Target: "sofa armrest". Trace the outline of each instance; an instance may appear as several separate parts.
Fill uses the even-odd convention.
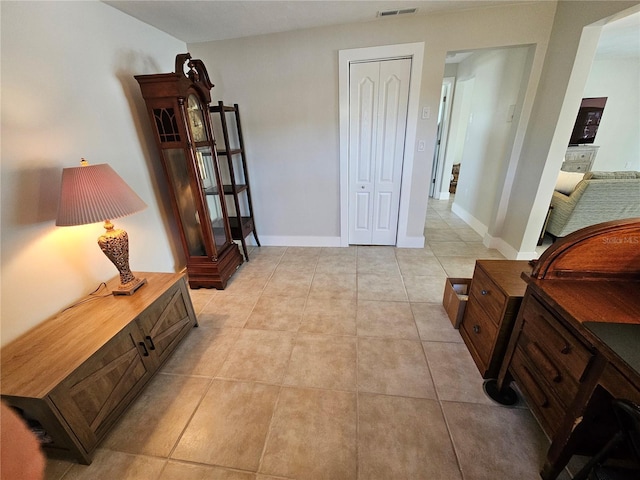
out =
[[[552,210],[547,225],[546,232],[557,237],[564,236],[563,230],[586,187],[586,182],[582,181],[577,185],[575,190],[569,196],[556,191],[554,191],[551,201]]]

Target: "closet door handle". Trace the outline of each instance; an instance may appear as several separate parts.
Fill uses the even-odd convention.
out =
[[[147,357],[148,355],[149,357],[149,353],[146,346],[144,342],[139,342],[139,345],[142,347],[143,351],[143,356]]]
[[[151,336],[148,335],[145,337],[147,341],[148,340],[150,346],[149,347],[150,350],[155,350],[155,346]]]

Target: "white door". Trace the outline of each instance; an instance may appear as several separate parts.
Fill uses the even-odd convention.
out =
[[[350,91],[349,110],[349,243],[364,245],[396,245],[396,240],[402,169],[404,154],[411,63],[411,58],[350,64],[349,87]]]

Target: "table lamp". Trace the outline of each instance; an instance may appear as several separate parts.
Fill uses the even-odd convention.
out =
[[[146,279],[135,278],[129,267],[129,246],[127,233],[121,229],[114,229],[111,219],[122,217],[141,211],[147,206],[143,201],[108,164],[89,165],[83,157],[80,167],[64,168],[62,174],[61,191],[56,221],[56,226],[70,226],[94,223],[104,221],[105,233],[99,237],[98,243],[105,254],[118,270],[120,275],[120,286],[111,292],[115,295],[131,295],[139,288],[146,283]]]

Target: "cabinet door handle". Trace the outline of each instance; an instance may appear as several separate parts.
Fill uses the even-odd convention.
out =
[[[560,351],[561,353],[567,355],[565,354],[569,354],[571,351],[571,346],[567,343],[566,342],[564,346]]]
[[[144,342],[139,342],[139,345],[142,347],[143,351],[143,356],[149,356],[149,353]]]
[[[473,328],[473,332],[477,334],[481,333],[480,332],[480,326],[478,325],[474,325]]]
[[[155,346],[151,336],[148,335],[145,337],[147,341],[148,340],[150,346],[149,347],[150,350],[155,350]]]
[[[482,290],[481,291],[481,295],[486,296],[488,293],[488,291],[484,289]]]

